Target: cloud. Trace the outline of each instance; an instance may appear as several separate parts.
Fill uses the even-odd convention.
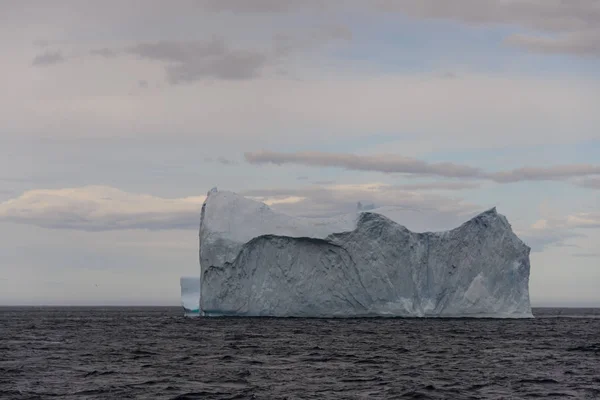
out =
[[[457,79],[458,77],[459,76],[455,73],[449,71],[442,74],[441,75],[442,78],[447,79]]]
[[[565,219],[564,224],[571,227],[578,228],[588,228],[593,229],[600,228],[600,212],[588,212],[586,213],[579,213],[570,215]]]
[[[440,3],[436,0],[377,0],[376,3],[379,8],[388,11],[402,12],[413,17],[426,18],[438,18],[451,19],[470,24],[501,24],[518,25],[529,29],[549,31],[579,30],[595,27],[600,20],[600,8],[596,0],[573,0],[569,1],[543,0],[454,0]]]
[[[226,158],[222,156],[220,156],[215,160],[219,163],[225,165],[233,165],[237,164],[237,162]]]
[[[447,191],[464,190],[480,188],[481,184],[477,182],[445,182],[442,181],[438,182],[426,182],[411,184],[394,185],[384,184],[380,184],[378,187],[379,190],[392,190],[415,191],[437,191],[435,190]],[[332,180],[326,181],[316,181],[312,184],[319,185],[334,185],[336,182]],[[304,177],[298,177],[299,179]]]
[[[390,208],[398,221],[414,231],[443,230],[454,228],[484,209],[459,199],[431,193],[405,190],[401,187],[382,183],[370,183],[368,184],[344,184],[298,188],[257,189],[242,191],[242,195],[261,201],[270,202],[292,198],[297,200],[277,203],[272,203],[274,208],[288,214],[309,217],[321,217],[332,216],[356,211],[357,203],[368,204],[373,204],[377,207],[386,207]]]
[[[228,53],[210,60],[197,60],[193,62],[179,64],[167,67],[168,81],[173,84],[195,81],[207,77],[229,80],[243,80],[258,77],[268,61],[265,55],[255,52],[241,50]]]
[[[545,248],[551,246],[567,246],[567,241],[576,238],[586,237],[585,231],[591,229],[596,229],[600,228],[600,213],[589,213],[581,212],[563,216],[556,216],[548,217],[538,220],[527,229],[517,232],[526,243],[531,246],[533,251],[541,251]]]
[[[16,198],[0,203],[0,220],[33,225],[53,229],[71,229],[89,231],[136,229],[160,230],[169,229],[198,229],[201,204],[204,200],[204,196],[169,199],[143,194],[135,194],[104,186],[85,186],[85,187],[50,190],[30,190]]]
[[[245,48],[233,48],[225,42],[224,38],[213,36],[211,40],[201,41],[163,41],[138,43],[123,49],[116,49],[104,48],[91,50],[90,54],[105,57],[114,57],[120,54],[127,54],[135,56],[141,59],[150,60],[164,63],[168,82],[172,84],[189,83],[208,78],[222,80],[248,80],[260,77],[266,68],[277,66],[283,58],[300,52],[312,50],[332,41],[352,39],[350,29],[342,25],[326,25],[304,32],[300,35],[284,34],[276,34],[273,39],[273,49],[258,50]]]
[[[481,183],[471,182],[424,182],[426,183],[409,184],[392,186],[395,188],[405,190],[419,191],[436,190],[462,190],[475,189],[481,187]]]
[[[304,8],[312,8],[317,7],[322,8],[327,3],[322,0],[304,0],[300,1],[296,0],[254,0],[250,1],[244,0],[206,0],[204,3],[205,9],[214,12],[222,12],[226,11],[238,13],[286,13],[298,10]]]
[[[251,164],[262,164],[271,163],[279,165],[286,164],[295,164],[325,167],[341,167],[349,170],[376,171],[388,173],[400,173],[433,176],[470,178],[477,177],[482,173],[479,169],[467,166],[450,163],[429,163],[416,159],[393,155],[367,156],[362,156],[350,154],[336,153],[312,152],[282,153],[265,151],[244,153],[245,159]]]
[[[561,217],[550,217],[538,220],[532,227],[535,229],[543,230],[569,228],[600,228],[600,213],[596,212],[580,212]]]
[[[529,246],[530,246],[533,252],[540,252],[549,247],[558,247],[567,246],[566,241],[586,236],[563,228],[555,228],[553,229],[533,229],[518,231],[516,231],[517,235]]]
[[[572,254],[572,256],[576,257],[585,258],[600,258],[600,253],[574,253],[576,254]]]
[[[41,39],[43,40],[37,39],[39,40],[35,40],[31,43],[35,46],[45,48],[43,47],[48,47],[51,43],[50,41]]]
[[[200,210],[206,196],[197,196],[169,199],[144,194],[130,193],[106,186],[85,186],[76,188],[27,191],[20,196],[0,203],[0,221],[33,225],[44,228],[89,231],[107,231],[141,229],[146,230],[198,229]],[[479,212],[481,208],[458,199],[425,192],[411,191],[381,183],[353,185],[334,185],[296,189],[257,189],[240,192],[245,196],[263,202],[285,213],[310,217],[319,216],[331,216],[355,211],[358,203],[375,205],[379,207],[390,207],[402,223],[414,230],[439,230],[453,228]]]
[[[524,181],[559,180],[576,177],[580,177],[600,174],[600,166],[585,164],[577,165],[562,165],[547,167],[525,167],[511,170],[488,174],[489,178],[497,182],[504,183]]]
[[[274,46],[275,54],[279,56],[283,56],[295,53],[299,51],[310,50],[335,41],[343,41],[348,42],[352,40],[352,32],[346,25],[329,25],[322,26],[303,35],[296,35],[279,33],[274,36]]]
[[[282,58],[305,51],[313,50],[330,42],[342,40],[347,41],[351,40],[352,33],[346,26],[329,24],[310,29],[300,34],[274,34],[272,42],[272,49],[268,47],[261,50],[242,48],[233,48],[221,37],[213,36],[210,40],[141,42],[123,49],[100,48],[91,50],[89,54],[110,58],[125,54],[136,56],[141,59],[156,61],[164,63],[168,82],[172,84],[188,83],[208,78],[223,80],[247,80],[259,77],[268,66],[278,66]]]
[[[419,19],[432,18],[453,20],[472,25],[487,25],[491,24],[516,25],[529,30],[545,31],[549,32],[582,31],[595,27],[600,21],[600,8],[596,0],[571,0],[565,1],[553,0],[453,0],[441,2],[437,0],[375,0],[368,2],[345,1],[341,2],[329,2],[322,0],[256,0],[252,1],[240,0],[208,0],[204,3],[206,10],[217,12],[227,11],[237,13],[289,13],[303,10],[317,12],[339,12],[351,10],[362,12],[376,10],[386,12],[397,12]]]
[[[90,54],[92,55],[101,56],[107,58],[113,58],[119,55],[119,52],[113,49],[107,48],[102,48],[98,49],[94,49],[90,50]]]
[[[171,84],[175,84],[195,81],[205,78],[211,78],[229,80],[241,80],[254,78],[260,75],[261,71],[269,63],[266,55],[258,51],[231,49],[226,45],[223,39],[214,38],[206,42],[197,41],[183,42],[166,42],[140,43],[127,49],[127,52],[142,58],[169,63],[166,67],[167,79]]]
[[[444,79],[426,74],[387,74],[375,76],[363,73],[316,76],[303,80],[269,77],[270,66],[259,78],[240,81],[215,80],[198,90],[191,85],[165,86],[140,98],[123,93],[139,77],[158,83],[165,75],[165,68],[176,63],[158,61],[148,62],[137,57],[121,57],[109,63],[98,60],[68,63],[38,78],[29,77],[21,82],[10,80],[6,82],[6,90],[17,95],[22,102],[0,99],[0,108],[4,111],[2,120],[8,136],[48,136],[57,138],[108,137],[162,137],[171,140],[195,137],[204,144],[225,145],[232,151],[254,150],[257,143],[265,141],[275,148],[282,146],[306,148],[307,143],[322,143],[330,147],[341,140],[348,143],[376,132],[390,132],[395,139],[373,151],[407,154],[420,154],[459,149],[464,152],[472,149],[562,144],[597,139],[600,116],[594,107],[600,100],[600,87],[597,81],[492,76],[470,75],[455,79]],[[173,130],[173,121],[177,121],[177,129]],[[52,102],[45,98],[51,92]],[[293,61],[303,62],[302,56]],[[90,75],[99,77],[90,81]]]
[[[484,25],[497,24],[519,26],[524,29],[553,34],[554,36],[524,34],[510,35],[504,42],[535,52],[550,53],[562,53],[583,56],[591,55],[600,56],[600,35],[597,28],[600,24],[600,4],[594,0],[576,0],[568,1],[546,0],[457,0],[442,2],[435,0],[380,0],[376,2],[378,9],[385,11],[400,12],[415,18],[432,18],[453,20],[470,25]]]
[[[325,167],[340,167],[348,170],[367,171],[374,171],[386,173],[401,173],[419,176],[436,176],[450,178],[474,178],[491,180],[500,183],[507,183],[525,181],[558,180],[593,175],[600,175],[600,166],[582,164],[578,165],[563,165],[547,167],[526,167],[510,170],[491,173],[487,173],[476,167],[451,163],[430,163],[420,160],[394,155],[359,155],[338,153],[308,152],[284,153],[280,152],[260,151],[258,152],[244,152],[245,160],[252,164],[266,164],[270,163],[278,165],[291,164]],[[446,189],[456,189],[460,186],[455,183],[446,184]],[[424,185],[418,184],[414,189],[423,189]],[[434,184],[434,188],[441,189],[441,184]],[[472,188],[472,185],[463,188]]]
[[[209,162],[215,162],[224,165],[234,165],[239,164],[235,161],[222,156],[219,156],[215,158],[210,157],[206,157],[205,156],[204,161]]]
[[[510,36],[506,38],[505,43],[526,49],[534,52],[550,54],[571,54],[579,56],[591,56],[600,57],[600,30],[592,32],[574,33],[561,34],[557,37],[536,36],[519,34]]]
[[[47,66],[60,63],[66,61],[61,52],[57,51],[50,52],[50,51],[36,56],[32,61],[32,66]]]
[[[206,196],[197,196],[168,199],[145,194],[129,193],[107,186],[83,186],[85,187],[50,190],[30,190],[17,197],[0,203],[0,221],[32,225],[44,228],[86,231],[90,232],[132,230],[162,231],[167,230],[198,230],[200,207]],[[337,184],[299,188],[254,189],[240,192],[244,196],[263,202],[277,210],[292,215],[308,217],[327,217],[356,211],[358,204],[372,205],[378,208],[386,208],[386,215],[394,215],[394,219],[414,231],[440,231],[454,228],[476,215],[485,208],[460,199],[429,192],[437,186],[443,190],[455,187],[438,184],[393,185],[375,182],[366,184]],[[515,230],[516,234],[537,253],[549,247],[575,246],[567,242],[573,239],[586,237],[585,230],[600,228],[600,213],[575,213],[570,215],[540,219],[528,228]]]
[[[596,189],[600,189],[600,178],[589,178],[577,182],[578,185],[585,188]]]

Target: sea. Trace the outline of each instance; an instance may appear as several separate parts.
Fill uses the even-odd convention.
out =
[[[515,320],[471,319],[354,319],[184,318],[182,308],[158,307],[0,307],[0,399],[368,399],[600,399],[600,309],[534,309],[535,319]]]

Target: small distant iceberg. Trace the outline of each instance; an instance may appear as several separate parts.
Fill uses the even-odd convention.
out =
[[[180,277],[181,297],[181,303],[186,317],[195,317],[199,316],[200,286],[200,277]]]

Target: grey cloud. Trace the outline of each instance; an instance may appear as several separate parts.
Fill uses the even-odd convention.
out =
[[[427,183],[410,184],[402,185],[398,185],[393,187],[405,190],[419,190],[423,191],[428,190],[460,190],[475,189],[481,187],[481,184],[474,182],[431,182]]]
[[[376,171],[388,173],[398,173],[428,175],[447,177],[473,178],[481,175],[481,169],[450,163],[429,163],[420,160],[393,155],[371,156],[361,156],[350,154],[314,152],[282,153],[262,151],[260,152],[245,152],[244,157],[251,164],[262,164],[271,163],[279,165],[288,163],[313,166],[330,167],[341,167],[349,170]]]
[[[95,232],[100,231],[131,230],[135,229],[152,230],[197,229],[200,210],[204,197],[191,197],[175,199],[160,198],[142,194],[126,193],[110,187],[83,187],[74,189],[36,190],[25,193],[21,196],[0,203],[0,221],[31,225],[51,229],[63,229]],[[294,215],[309,217],[333,216],[355,211],[358,203],[387,208],[386,214],[392,213],[399,222],[416,231],[434,231],[454,228],[484,209],[452,197],[424,192],[407,191],[402,186],[370,185],[339,185],[337,186],[313,187],[294,189],[257,189],[245,191],[241,195],[272,201],[275,209]],[[548,221],[543,228],[530,229],[517,234],[535,251],[542,251],[545,247],[565,245],[567,240],[585,236],[575,230],[583,228],[600,228],[600,214],[583,213]]]
[[[204,197],[170,199],[141,194],[127,193],[114,188],[101,186],[89,186],[77,188],[38,190],[32,190],[24,193],[20,196],[0,203],[0,221],[31,225],[52,229],[67,229],[87,231],[128,230],[135,229],[154,230],[197,229],[200,209]]]
[[[600,258],[600,253],[574,253],[576,254],[572,254],[572,256],[576,257],[585,258]]]
[[[352,36],[351,30],[342,25],[328,25],[319,27],[301,35],[276,34],[273,39],[273,52],[232,48],[226,44],[223,38],[214,37],[207,41],[191,41],[187,42],[169,41],[163,41],[148,43],[140,43],[126,49],[126,53],[146,59],[160,61],[168,63],[166,69],[168,81],[173,84],[191,82],[205,78],[212,78],[228,80],[239,80],[250,79],[260,76],[265,67],[277,64],[280,58],[291,54],[316,48],[332,41],[350,40]],[[104,54],[108,49],[103,49]]]
[[[507,44],[527,49],[534,52],[553,54],[561,54],[568,53],[580,56],[595,56],[600,57],[600,31],[595,32],[591,32],[571,34],[565,34],[558,37],[549,37],[525,35],[520,34],[508,37],[505,41]]]
[[[281,197],[279,198],[294,196],[302,196],[308,192],[315,190],[315,188],[309,189],[294,189],[282,188],[280,189],[253,189],[247,190],[240,192],[241,195],[249,197],[275,197],[273,198]]]
[[[575,244],[565,243],[556,243],[552,245],[555,247],[572,248],[581,248],[581,246]]]
[[[216,38],[212,38],[212,40],[204,42],[197,41],[183,42],[171,42],[165,41],[149,43],[140,43],[127,49],[127,52],[144,58],[169,62],[179,62],[183,63],[192,62],[198,59],[214,56],[220,56],[226,53],[227,49],[223,40]]]
[[[306,176],[299,176],[295,179],[300,180],[306,180],[309,178]]]
[[[398,190],[409,191],[423,191],[446,190],[450,191],[459,190],[464,190],[480,188],[482,184],[475,182],[425,182],[421,183],[398,185],[380,186],[379,189],[383,191],[394,191]],[[336,181],[316,181],[312,184],[319,185],[333,185]],[[299,177],[296,179],[307,179],[307,177]]]
[[[393,211],[399,221],[411,229],[419,231],[452,229],[484,209],[464,202],[459,199],[451,198],[439,195],[406,191],[400,189],[374,190],[359,185],[344,187],[312,187],[297,189],[258,189],[241,192],[245,196],[263,199],[283,199],[293,197],[303,199],[293,203],[282,202],[273,204],[272,208],[294,215],[309,217],[327,217],[356,211],[358,202],[369,205],[374,203],[378,207],[385,207]]]
[[[238,164],[236,161],[225,158],[227,157],[220,156],[216,158],[209,157],[205,157],[204,160],[204,161],[209,162],[214,162],[219,163],[225,165],[234,165]]]
[[[493,173],[486,175],[491,179],[500,183],[506,183],[524,181],[556,180],[600,174],[600,166],[585,164],[577,165],[563,165],[548,167],[525,167],[512,170]]]
[[[214,36],[206,40],[141,42],[125,48],[115,48],[103,47],[89,50],[88,55],[109,58],[127,55],[164,63],[167,81],[171,84],[188,83],[204,79],[235,80],[247,80],[261,76],[264,70],[268,67],[285,71],[280,63],[285,57],[296,53],[315,49],[333,41],[349,41],[353,35],[345,25],[331,24],[309,29],[298,34],[274,34],[271,49],[263,49],[233,48],[221,37]],[[36,57],[33,61],[32,65],[48,65],[66,61],[60,52],[47,52]]]
[[[558,228],[553,229],[534,230],[519,234],[519,237],[535,252],[540,252],[549,247],[566,246],[565,241],[576,238],[585,237],[585,235],[575,233],[566,229]]]
[[[448,19],[474,25],[495,24],[517,25],[527,30],[551,33],[552,37],[537,36],[526,34],[514,35],[507,38],[505,42],[534,52],[571,54],[581,56],[593,55],[600,56],[600,36],[597,28],[600,24],[600,3],[594,0],[571,0],[563,1],[541,0],[519,0],[509,1],[487,0],[457,0],[441,2],[436,0],[378,0],[377,7],[384,11],[400,12],[416,18],[427,18]]]
[[[34,40],[33,43],[34,46],[41,47],[46,47],[50,45],[50,41],[46,40]]]
[[[456,73],[452,72],[446,72],[442,74],[441,77],[445,79],[454,79],[458,78],[458,75]]]
[[[250,79],[258,76],[269,61],[266,55],[257,51],[230,49],[222,39],[215,38],[205,42],[194,41],[188,42],[168,42],[140,43],[125,50],[130,54],[136,55],[141,58],[169,63],[166,67],[167,79],[170,83],[175,84],[196,81],[205,78],[212,78],[230,80]]]
[[[74,209],[69,211],[52,213],[52,215],[38,216],[34,218],[23,216],[14,216],[0,217],[2,221],[32,225],[43,228],[52,229],[64,229],[94,232],[116,230],[133,230],[137,229],[148,230],[166,230],[189,229],[197,229],[198,225],[198,213],[194,212],[184,213],[180,212],[168,213],[141,213],[133,217],[131,215],[109,216],[99,219],[89,219],[85,217],[87,211],[83,210]]]
[[[572,165],[563,165],[548,167],[525,167],[511,170],[488,173],[474,167],[451,163],[430,163],[420,160],[391,155],[365,156],[337,153],[309,152],[285,153],[277,152],[262,151],[258,152],[245,152],[244,157],[251,164],[266,164],[270,163],[278,165],[291,164],[325,167],[338,167],[350,170],[390,173],[402,173],[417,176],[437,176],[449,178],[470,178],[491,180],[498,183],[508,183],[524,181],[559,180],[596,175],[600,175],[600,166],[586,164]],[[469,185],[453,183],[445,183],[443,184],[432,184],[431,189],[449,189],[464,189],[473,188],[473,184]],[[421,190],[427,187],[419,183],[414,190]]]
[[[301,194],[306,192],[306,190],[298,189],[290,189],[284,188],[282,189],[253,189],[247,190],[240,192],[241,195],[251,197],[279,197],[300,196]]]
[[[593,229],[600,228],[600,212],[582,212],[570,215],[566,218],[550,220],[550,224],[553,225],[563,226],[572,228],[587,229]]]
[[[197,229],[201,206],[204,197],[163,198],[142,194],[127,193],[111,187],[93,186],[67,189],[29,191],[18,197],[0,203],[0,221],[31,225],[51,229],[63,229],[95,232],[138,229],[149,230]],[[315,187],[301,189],[274,189],[245,191],[242,195],[276,200],[295,197],[300,201],[275,203],[273,207],[293,215],[312,216],[330,216],[356,211],[357,203],[389,207],[406,226],[418,230],[440,230],[455,227],[482,209],[457,199],[431,194],[410,192],[399,189],[375,190],[367,186]]]
[[[332,180],[320,180],[322,181],[317,181],[313,182],[313,184],[320,185],[331,185],[336,183],[336,181]]]
[[[58,51],[52,52],[46,52],[42,54],[36,56],[32,61],[32,66],[46,66],[60,63],[65,61],[65,59],[62,54],[62,53]]]
[[[238,13],[285,13],[304,8],[322,7],[327,3],[322,0],[305,0],[301,1],[295,0],[254,0],[250,1],[246,0],[208,0],[204,2],[206,10],[216,12],[221,12],[226,11]]]
[[[582,229],[596,229],[600,228],[600,218],[596,217],[596,219],[595,220],[591,220],[585,223],[582,223],[578,225],[575,225],[574,227]]]
[[[90,54],[104,57],[108,58],[112,58],[117,56],[120,54],[116,50],[108,48],[101,48],[99,49],[94,49],[90,50]]]
[[[210,60],[202,60],[198,59],[191,62],[182,63],[167,67],[168,81],[173,84],[191,82],[209,77],[227,80],[243,80],[258,77],[267,63],[267,58],[264,54],[248,51],[239,51],[228,53]]]
[[[206,10],[214,12],[255,13],[287,13],[305,10],[320,12],[326,11],[341,12],[349,9],[362,12],[373,10],[385,12],[397,12],[416,18],[448,19],[474,25],[496,24],[517,25],[529,30],[556,32],[586,31],[597,27],[600,20],[600,7],[596,0],[513,0],[509,1],[497,0],[375,0],[367,2],[352,1],[336,2],[321,0],[207,0],[204,4]]]
[[[577,213],[566,216],[546,218],[537,222],[532,228],[520,233],[520,237],[529,245],[532,247],[533,251],[540,251],[549,246],[558,247],[579,247],[565,242],[571,239],[587,236],[583,232],[589,229],[595,229],[600,228],[600,213]]]
[[[279,33],[274,36],[274,50],[277,55],[284,56],[295,52],[317,48],[333,41],[352,41],[352,32],[346,25],[330,25],[328,26],[322,26],[312,31],[308,34],[301,36]]]
[[[593,189],[600,189],[600,178],[589,178],[578,182],[578,185],[582,187]]]
[[[216,161],[219,163],[225,165],[233,165],[237,164],[237,162],[232,160],[230,160],[224,157],[221,156],[216,159]]]
[[[318,34],[321,38],[332,39],[344,40],[349,41],[353,39],[353,34],[350,28],[344,25],[333,25],[328,27],[321,29]]]
[[[437,0],[379,0],[375,2],[381,10],[401,12],[414,17],[450,19],[472,24],[488,24],[492,23],[518,25],[530,29],[556,32],[589,29],[595,28],[600,20],[600,7],[596,0],[570,0],[564,1],[542,0],[515,0],[509,1],[487,0],[455,0],[441,2]]]

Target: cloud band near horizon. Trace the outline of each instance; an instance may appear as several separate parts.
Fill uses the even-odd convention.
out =
[[[489,180],[498,183],[511,183],[525,181],[537,181],[560,180],[572,178],[582,178],[600,175],[600,165],[584,164],[569,164],[544,167],[523,167],[505,171],[487,172],[479,168],[475,167],[447,162],[439,163],[429,163],[425,161],[396,155],[360,155],[340,153],[312,152],[293,152],[289,153],[265,151],[243,153],[246,161],[254,165],[267,164],[274,164],[278,165],[289,164],[302,165],[312,167],[336,167],[348,170],[406,174],[414,176],[434,176],[446,178],[473,179]],[[595,187],[586,180],[582,187]]]

